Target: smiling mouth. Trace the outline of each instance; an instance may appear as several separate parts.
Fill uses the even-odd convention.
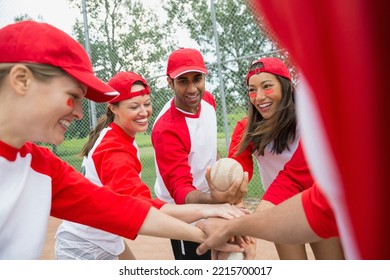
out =
[[[271,106],[271,104],[273,103],[270,102],[266,103],[258,105],[259,108],[263,109]]]
[[[135,120],[136,123],[142,125],[144,125],[148,123],[148,119],[141,119],[139,120]]]
[[[184,96],[187,98],[193,100],[197,98],[200,94],[200,93],[197,94],[192,96],[188,95]]]
[[[71,122],[64,120],[60,120],[59,123],[64,129],[68,129],[71,123]]]

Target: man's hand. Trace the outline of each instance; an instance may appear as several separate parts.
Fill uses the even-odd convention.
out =
[[[241,203],[243,199],[246,195],[248,190],[247,188],[248,184],[248,173],[244,171],[244,177],[242,181],[239,179],[236,180],[227,191],[220,191],[212,184],[210,175],[211,169],[209,165],[206,170],[206,174],[205,176],[209,186],[211,198],[215,203],[227,203],[235,205]]]
[[[206,238],[203,243],[200,244],[197,249],[197,254],[202,255],[210,249],[217,249],[218,251],[231,251],[229,250],[225,250],[235,244],[230,243],[231,239],[228,230],[228,220],[217,218],[210,218],[196,223],[196,226],[203,230],[206,235]],[[235,252],[244,250],[238,245],[235,245],[235,250]],[[224,248],[223,250],[219,249]]]

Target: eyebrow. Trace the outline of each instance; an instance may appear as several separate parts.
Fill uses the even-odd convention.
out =
[[[137,105],[151,101],[151,98],[148,98],[147,100],[140,102],[142,101],[131,101],[127,104],[129,105],[136,104]]]
[[[183,76],[181,76],[176,79],[178,80],[189,80],[189,77]],[[202,73],[198,73],[194,75],[193,78],[203,77],[203,74]]]
[[[262,81],[261,83],[262,85],[268,82],[272,82],[273,84],[274,81],[270,79],[268,80]]]
[[[190,78],[183,76],[181,76],[176,79],[178,80],[187,80]]]
[[[271,79],[269,79],[264,81],[263,81],[259,84],[262,85],[263,85],[268,82],[274,83],[275,82]],[[253,84],[248,84],[248,87],[252,87],[250,86],[255,87],[255,85]]]

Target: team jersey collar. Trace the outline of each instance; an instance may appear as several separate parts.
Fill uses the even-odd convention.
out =
[[[186,117],[193,118],[197,118],[200,116],[202,105],[201,107],[202,103],[203,100],[202,99],[199,105],[198,112],[195,114],[188,112],[176,107],[174,103],[174,97],[171,102],[171,106],[175,108],[176,110],[177,111],[181,113]]]
[[[124,137],[128,139],[132,142],[136,139],[132,137],[126,133],[127,132],[123,130],[120,126],[113,122],[109,126],[111,129],[117,133],[121,134]]]
[[[25,145],[24,145],[19,149],[15,148],[0,140],[0,156],[5,158],[10,161],[15,161],[18,153],[20,153],[22,149],[23,149]]]

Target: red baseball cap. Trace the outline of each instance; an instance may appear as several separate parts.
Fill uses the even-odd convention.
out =
[[[146,94],[150,94],[150,89],[145,79],[141,76],[133,72],[119,72],[108,81],[108,85],[114,89],[119,92],[119,95],[113,99],[108,102],[110,103],[114,103],[134,97]],[[135,92],[131,92],[131,88],[133,84],[138,81],[141,82],[145,87],[144,89]]]
[[[280,59],[273,57],[268,57],[266,58],[262,58],[255,61],[251,63],[250,69],[252,68],[252,66],[258,63],[262,63],[264,65],[254,68],[256,69],[249,70],[246,77],[246,82],[248,86],[249,78],[255,74],[262,73],[260,72],[265,72],[284,77],[291,81],[291,75],[287,67]]]
[[[168,58],[168,62],[166,74],[171,78],[174,79],[179,76],[185,73],[190,72],[200,72],[206,74],[208,74],[204,61],[202,54],[198,50],[190,48],[181,48],[172,52]]]
[[[8,25],[0,29],[0,63],[28,63],[45,64],[60,68],[68,74],[80,82],[88,86],[86,95],[85,97],[96,102],[106,102],[118,95],[118,93],[94,75],[91,62],[87,53],[83,47],[75,40],[63,31],[48,24],[27,20]]]

